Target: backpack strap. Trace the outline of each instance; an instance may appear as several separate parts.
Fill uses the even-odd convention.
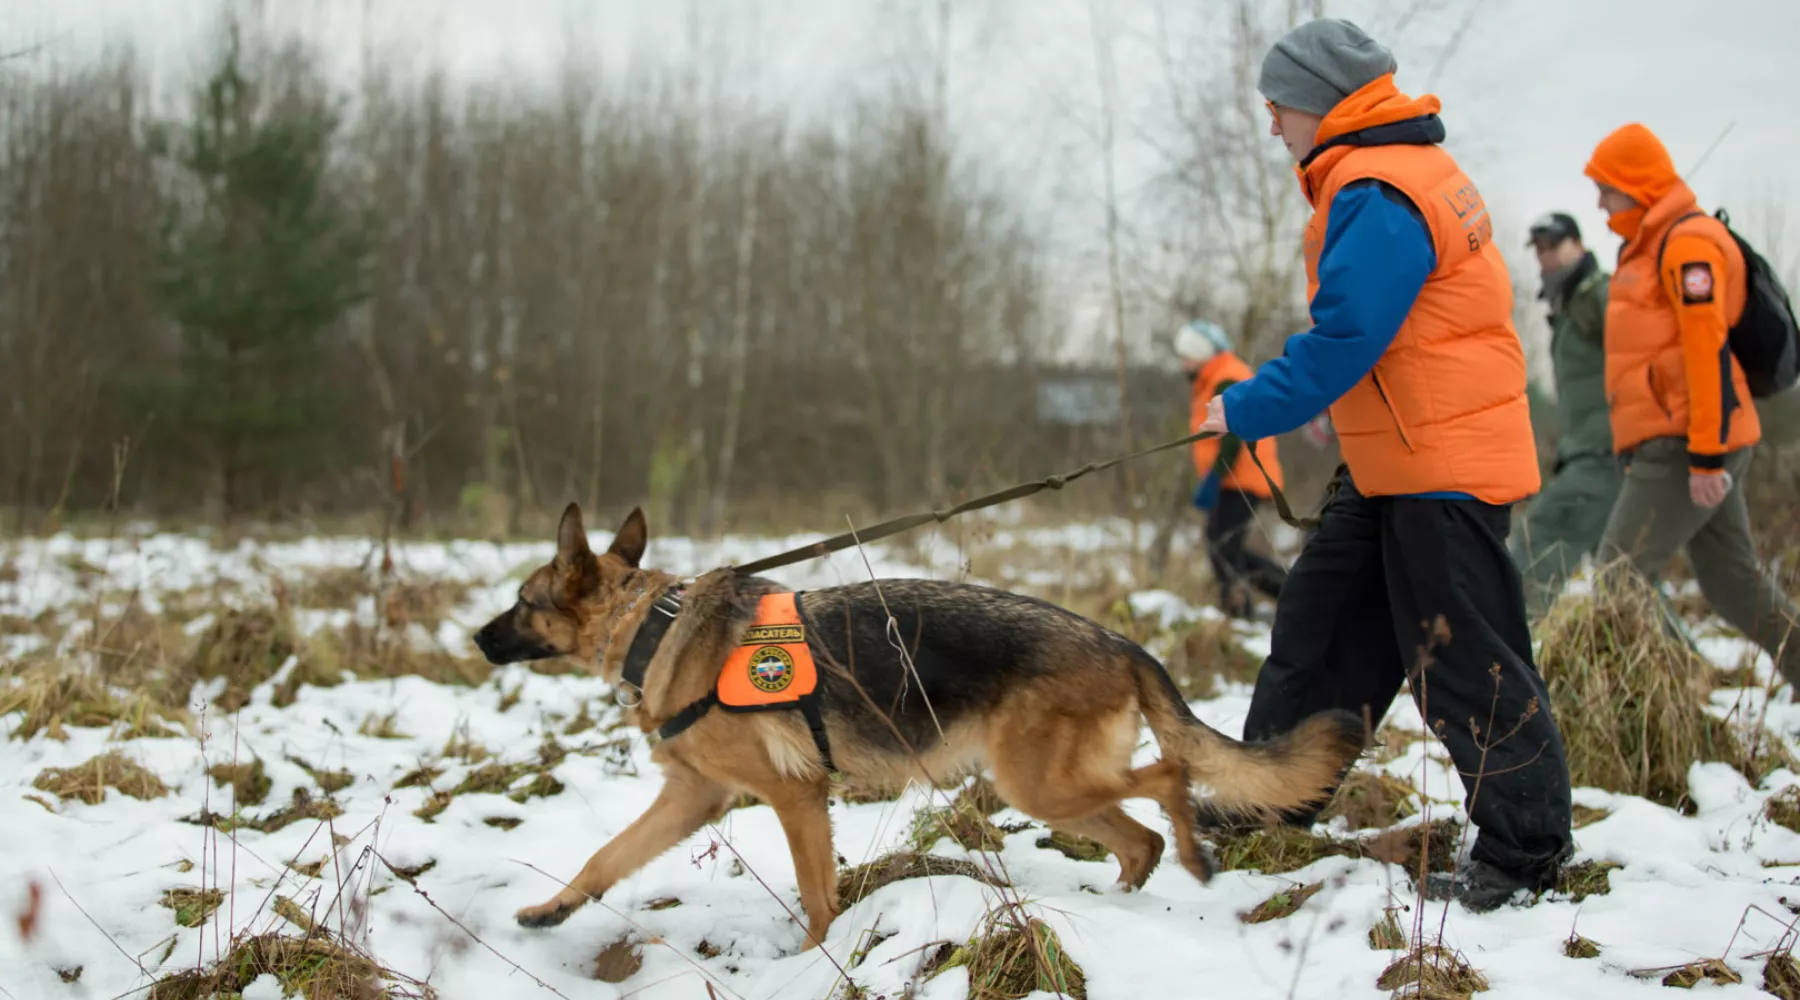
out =
[[[1681,216],[1672,223],[1665,230],[1657,254],[1657,268],[1658,280],[1661,280],[1663,260],[1667,245],[1673,234],[1680,224],[1690,219],[1698,217],[1708,217],[1704,211],[1697,210]]]

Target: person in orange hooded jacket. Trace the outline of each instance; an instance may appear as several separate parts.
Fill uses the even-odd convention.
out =
[[[1534,664],[1521,576],[1507,549],[1512,507],[1540,488],[1522,345],[1512,324],[1513,290],[1482,194],[1441,145],[1446,136],[1436,97],[1409,98],[1396,87],[1394,56],[1348,21],[1318,18],[1278,40],[1263,62],[1259,86],[1272,114],[1271,130],[1296,159],[1302,191],[1314,209],[1303,236],[1312,328],[1288,339],[1283,354],[1213,400],[1203,429],[1229,431],[1251,442],[1292,430],[1328,407],[1345,463],[1315,531],[1290,569],[1276,608],[1270,654],[1259,671],[1243,734],[1248,741],[1276,738],[1319,709],[1349,709],[1377,726],[1403,683],[1409,683],[1428,728],[1444,742],[1468,790],[1467,810],[1481,830],[1466,866],[1426,878],[1425,895],[1488,910],[1519,892],[1552,885],[1571,850],[1571,797],[1566,758],[1546,687]]]
[[[1800,639],[1790,639],[1800,613],[1757,563],[1742,486],[1762,430],[1743,373],[1726,336],[1743,311],[1747,292],[1743,254],[1723,224],[1700,210],[1694,193],[1678,176],[1666,148],[1647,127],[1633,122],[1614,131],[1597,146],[1584,173],[1595,182],[1611,229],[1625,240],[1611,284],[1605,326],[1606,386],[1614,448],[1626,464],[1625,481],[1602,537],[1600,555],[1607,560],[1626,558],[1652,580],[1679,548],[1685,548],[1702,592],[1723,618],[1768,652],[1787,681],[1800,686]]]
[[[1245,545],[1258,508],[1272,499],[1272,491],[1284,486],[1275,439],[1256,441],[1253,454],[1235,434],[1195,441],[1191,451],[1199,482],[1193,505],[1207,513],[1206,537],[1209,558],[1218,587],[1221,609],[1230,617],[1249,618],[1253,612],[1251,590],[1278,599],[1285,572],[1278,563]],[[1178,330],[1173,347],[1185,374],[1191,380],[1190,427],[1196,431],[1204,421],[1208,403],[1223,390],[1252,376],[1250,367],[1232,352],[1228,335],[1216,324],[1196,319]]]

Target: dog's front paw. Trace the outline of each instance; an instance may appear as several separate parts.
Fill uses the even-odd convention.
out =
[[[515,913],[515,920],[520,926],[528,928],[546,928],[561,925],[574,911],[577,906],[558,900],[553,900],[546,903],[521,909]]]

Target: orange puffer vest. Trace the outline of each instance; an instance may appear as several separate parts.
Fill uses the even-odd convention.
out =
[[[1623,452],[1657,436],[1687,439],[1691,453],[1718,456],[1759,442],[1760,426],[1743,371],[1724,340],[1724,329],[1741,317],[1746,299],[1745,267],[1741,252],[1723,225],[1711,216],[1683,217],[1700,211],[1690,187],[1678,182],[1646,210],[1640,232],[1625,245],[1610,286],[1605,329],[1606,383],[1615,451]],[[1708,257],[1723,263],[1723,274],[1706,273],[1707,297],[1716,286],[1724,308],[1720,330],[1694,330],[1692,346],[1684,338],[1675,298],[1682,294],[1682,270],[1689,260]],[[1702,365],[1690,378],[1689,363]],[[1659,274],[1658,255],[1666,245]]]
[[[1437,262],[1394,340],[1372,370],[1329,409],[1343,455],[1358,490],[1370,496],[1462,491],[1490,504],[1514,503],[1537,492],[1540,478],[1526,392],[1526,368],[1522,345],[1512,324],[1513,290],[1504,259],[1492,242],[1492,220],[1478,190],[1446,151],[1435,145],[1359,146],[1345,143],[1317,153],[1300,171],[1302,187],[1315,211],[1306,228],[1304,246],[1309,303],[1318,290],[1318,266],[1333,198],[1344,185],[1364,178],[1384,181],[1408,197],[1427,223]],[[1437,98],[1410,99],[1395,88],[1391,74],[1377,79],[1341,102],[1322,123],[1317,141],[1437,112]]]
[[[1270,478],[1278,489],[1285,488],[1276,442],[1272,437],[1254,443],[1255,454],[1268,474],[1268,480],[1257,468],[1248,448],[1241,449],[1220,485],[1221,489],[1239,492],[1264,499],[1271,499]],[[1232,353],[1220,353],[1208,361],[1200,370],[1193,384],[1190,413],[1190,432],[1196,432],[1205,419],[1208,402],[1221,391],[1222,384],[1242,382],[1251,378],[1253,373],[1246,363]],[[1193,456],[1196,472],[1202,479],[1209,474],[1219,455],[1221,440],[1215,437],[1196,441],[1193,446]]]

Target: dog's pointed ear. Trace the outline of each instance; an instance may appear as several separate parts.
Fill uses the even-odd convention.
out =
[[[626,564],[634,568],[638,567],[647,545],[647,524],[641,508],[634,507],[625,519],[618,531],[608,551],[622,559]]]
[[[563,511],[557,534],[557,564],[565,569],[578,568],[593,559],[579,505],[572,502]]]

